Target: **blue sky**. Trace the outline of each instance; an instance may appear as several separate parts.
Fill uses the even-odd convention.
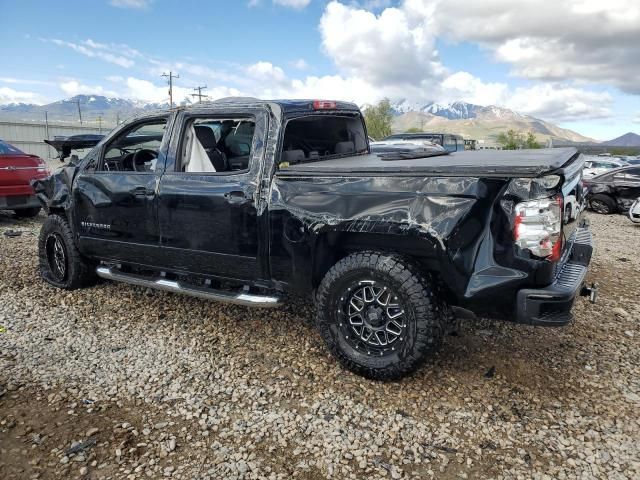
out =
[[[46,103],[81,93],[126,97],[145,102],[164,101],[168,95],[161,73],[170,70],[177,71],[176,97],[188,97],[196,85],[207,85],[210,96],[249,95],[264,97],[319,97],[348,99],[363,105],[387,97],[419,105],[434,101],[445,103],[459,99],[485,105],[496,104],[551,121],[597,139],[606,139],[640,129],[640,41],[640,9],[637,0],[495,0],[486,5],[462,0],[341,0],[252,0],[170,1],[166,0],[0,1],[4,25],[0,37],[0,103],[21,102]]]

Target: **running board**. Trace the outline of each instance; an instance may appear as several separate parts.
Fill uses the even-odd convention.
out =
[[[275,307],[280,306],[282,302],[280,298],[275,296],[259,295],[247,293],[231,293],[219,291],[208,288],[202,288],[190,285],[188,286],[176,281],[162,278],[153,279],[139,275],[120,272],[112,268],[104,266],[98,266],[96,272],[99,277],[106,279],[175,293],[179,293],[204,299],[225,302],[239,305],[257,307]]]

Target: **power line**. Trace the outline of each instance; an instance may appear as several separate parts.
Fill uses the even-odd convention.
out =
[[[169,90],[170,108],[173,108],[173,79],[178,78],[180,78],[178,74],[174,75],[171,70],[168,74],[164,73],[163,72],[162,77],[167,77],[168,79]]]
[[[206,84],[205,86],[198,86],[194,88],[193,89],[193,90],[197,90],[198,93],[191,94],[191,96],[196,97],[198,97],[198,102],[201,103],[203,97],[206,98],[209,96],[205,94],[202,94],[202,90],[206,89],[207,88]]]

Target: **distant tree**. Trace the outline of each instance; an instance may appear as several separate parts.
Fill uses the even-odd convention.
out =
[[[510,128],[506,133],[500,133],[497,138],[497,142],[506,150],[515,150],[521,148],[525,140],[522,134]]]
[[[417,127],[412,127],[408,129],[407,128],[406,133],[422,133],[423,131],[421,128]]]
[[[537,149],[541,148],[541,146],[533,132],[528,132],[527,136],[525,141],[524,148],[533,149]]]
[[[505,133],[500,133],[497,138],[497,142],[506,150],[514,150],[524,148],[535,149],[542,148],[536,137],[532,132],[528,132],[526,136],[522,133],[514,131],[512,128]]]
[[[364,116],[367,128],[368,134],[375,139],[381,139],[392,134],[391,125],[392,127],[393,113],[389,99],[384,98],[377,105],[367,106],[364,111]]]
[[[609,149],[609,151],[612,155],[631,156],[640,154],[640,149],[636,147],[614,147]]]

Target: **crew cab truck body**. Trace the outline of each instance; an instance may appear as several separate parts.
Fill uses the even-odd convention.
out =
[[[289,293],[314,299],[317,307],[316,323],[326,344],[344,366],[369,378],[396,379],[416,369],[440,344],[453,315],[469,312],[532,325],[565,325],[577,293],[588,293],[583,284],[592,249],[590,233],[580,214],[562,215],[565,196],[584,204],[581,180],[582,158],[574,149],[462,152],[417,158],[408,153],[371,155],[361,113],[354,104],[328,101],[267,101],[232,99],[134,118],[107,136],[83,160],[34,185],[49,216],[42,229],[38,246],[42,278],[61,288],[76,288],[92,283],[94,276],[245,305],[278,306]]]

